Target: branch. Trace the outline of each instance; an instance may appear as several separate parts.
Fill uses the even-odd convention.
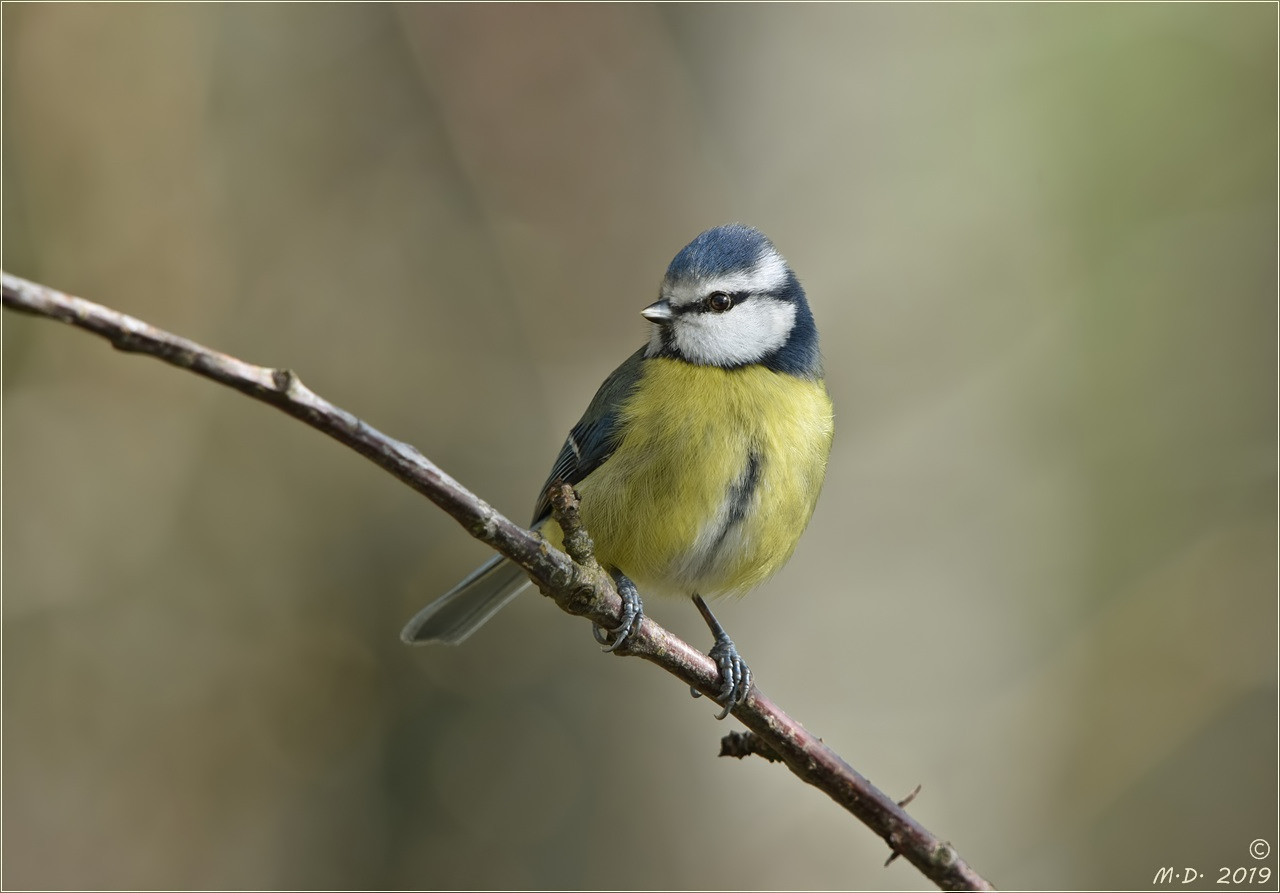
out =
[[[621,603],[610,578],[590,557],[585,536],[569,543],[584,565],[548,545],[541,537],[511,522],[408,445],[387,436],[309,390],[291,370],[254,366],[105,307],[0,271],[5,308],[55,319],[100,335],[119,350],[149,355],[230,387],[285,412],[359,452],[443,509],[474,537],[522,566],[541,590],[564,610],[607,627],[616,626]],[[780,709],[755,686],[746,700],[732,712],[754,735],[754,742],[740,754],[759,753],[783,761],[794,774],[827,794],[886,841],[894,854],[902,855],[942,889],[994,889],[952,849],[909,816],[899,804],[873,786],[827,746]],[[719,680],[715,662],[647,617],[623,649],[614,653],[642,657],[710,697],[719,691]],[[559,511],[573,514],[572,491],[558,495]]]

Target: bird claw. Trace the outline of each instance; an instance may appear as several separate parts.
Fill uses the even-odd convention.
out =
[[[593,636],[604,652],[608,653],[617,651],[632,634],[636,633],[643,618],[643,605],[636,586],[625,576],[617,572],[614,576],[616,586],[622,602],[619,625],[613,628],[606,629],[593,622]]]
[[[724,708],[715,718],[723,721],[733,709],[745,702],[752,685],[752,674],[749,667],[740,655],[731,639],[722,632],[717,634],[715,643],[708,654],[716,663],[721,681],[721,685],[716,701]],[[691,687],[691,696],[700,697],[701,693]]]

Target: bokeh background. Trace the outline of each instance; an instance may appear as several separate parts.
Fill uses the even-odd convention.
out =
[[[924,786],[911,811],[1004,888],[1148,887],[1161,866],[1198,867],[1209,889],[1223,867],[1252,866],[1250,840],[1277,842],[1276,461],[1276,21],[1273,4],[690,6],[5,5],[3,9],[4,269],[101,302],[251,361],[294,368],[317,391],[419,449],[514,518],[525,521],[552,457],[601,379],[647,337],[641,317],[672,254],[704,227],[739,219],[765,229],[802,276],[820,325],[838,430],[825,493],[793,562],[767,587],[719,612],[769,693],[891,795]],[[3,882],[6,887],[921,888],[928,882],[833,804],[773,764],[720,760],[713,708],[647,665],[600,655],[586,625],[528,594],[462,648],[406,649],[396,637],[403,621],[487,555],[438,510],[354,454],[245,397],[54,323],[3,313]],[[708,636],[689,605],[650,603],[652,615],[705,648]]]

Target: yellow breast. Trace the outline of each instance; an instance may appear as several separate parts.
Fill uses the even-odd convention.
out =
[[[759,366],[730,370],[667,359],[645,360],[640,383],[620,409],[621,439],[612,457],[580,483],[582,521],[595,541],[597,557],[603,565],[621,570],[637,584],[642,594],[741,594],[771,576],[787,561],[812,513],[823,480],[833,434],[833,408],[822,382],[776,373]]]

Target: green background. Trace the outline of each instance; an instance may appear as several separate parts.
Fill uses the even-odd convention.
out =
[[[1208,888],[1222,866],[1252,866],[1250,840],[1276,841],[1276,8],[1273,4],[706,6],[4,5],[3,15],[4,269],[112,306],[249,361],[294,368],[312,388],[423,453],[522,523],[564,435],[605,375],[647,337],[641,317],[672,254],[704,227],[740,219],[768,232],[805,282],[821,331],[838,432],[820,508],[789,567],[751,597],[718,610],[768,693],[891,795],[924,785],[910,811],[1003,888],[1148,887],[1160,866],[1197,866]],[[3,313],[3,883],[10,887],[429,887],[922,888],[926,880],[823,796],[772,764],[719,760],[714,709],[650,666],[600,655],[586,625],[527,595],[461,649],[405,649],[400,624],[487,554],[439,511],[368,463],[268,407],[52,323]],[[653,602],[650,613],[704,649],[710,642],[691,606]]]

